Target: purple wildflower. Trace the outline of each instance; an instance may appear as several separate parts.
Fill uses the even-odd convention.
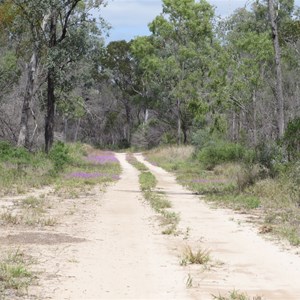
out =
[[[99,173],[94,173],[78,172],[74,172],[67,175],[66,174],[66,178],[78,178],[89,179],[102,177],[106,177],[116,180],[120,179],[119,178],[119,176],[115,174]]]
[[[100,164],[102,165],[108,163],[114,163],[118,162],[117,158],[111,153],[104,153],[106,154],[98,155],[90,155],[86,158],[87,160],[88,161],[94,164]]]

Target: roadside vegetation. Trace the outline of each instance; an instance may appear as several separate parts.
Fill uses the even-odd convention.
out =
[[[17,232],[22,230],[22,236],[26,230],[41,229],[45,233],[68,218],[78,213],[80,205],[84,205],[85,201],[78,201],[78,198],[85,199],[98,191],[104,191],[106,184],[118,180],[121,170],[120,165],[112,152],[100,151],[84,144],[66,144],[59,142],[55,144],[48,155],[41,152],[32,153],[22,148],[16,148],[5,142],[0,142],[0,149],[0,228]],[[10,299],[17,299],[27,292],[28,286],[35,282],[38,274],[31,270],[32,265],[38,264],[38,261],[34,261],[28,256],[26,247],[16,249],[15,245],[5,244],[0,250],[0,300],[4,296]],[[1,235],[2,239],[7,237]]]
[[[300,163],[297,158],[290,161],[284,159],[283,147],[276,144],[270,145],[264,145],[255,149],[247,148],[241,144],[234,143],[199,132],[194,138],[194,146],[171,146],[155,149],[145,153],[149,162],[156,164],[176,174],[178,182],[200,195],[204,195],[207,201],[218,206],[231,208],[242,213],[250,213],[257,216],[256,220],[260,225],[260,234],[270,233],[288,240],[291,244],[296,246],[300,245],[300,181]]]
[[[7,195],[22,194],[27,192],[33,188],[40,188],[47,185],[52,184],[56,185],[58,189],[64,186],[76,186],[84,184],[92,184],[109,182],[118,179],[121,169],[116,159],[111,152],[98,152],[90,147],[80,144],[65,144],[61,142],[56,142],[48,155],[39,151],[32,153],[23,148],[14,147],[7,142],[0,142],[0,192],[2,196]]]
[[[169,210],[172,206],[170,201],[166,199],[165,195],[155,190],[157,183],[157,181],[155,177],[144,164],[140,162],[131,154],[127,154],[127,161],[137,168],[140,172],[139,179],[140,186],[144,197],[155,211],[160,214],[161,218],[161,225],[165,228],[161,233],[168,235],[172,234],[176,234],[177,229],[177,225],[180,219],[178,214]]]
[[[21,296],[25,293],[29,285],[33,282],[34,278],[33,274],[29,270],[29,265],[32,264],[31,259],[25,256],[25,254],[19,250],[14,251],[16,252],[9,253],[3,258],[0,259],[0,299],[5,299],[5,297],[10,297],[14,295]]]

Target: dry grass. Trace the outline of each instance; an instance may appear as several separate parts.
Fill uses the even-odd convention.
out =
[[[155,155],[159,160],[159,158],[163,158],[163,159],[167,158],[172,161],[175,159],[178,160],[185,160],[191,157],[195,150],[193,146],[167,146],[169,147],[165,147],[154,149],[156,150],[149,151],[149,155],[151,155],[151,153],[155,154]]]
[[[210,260],[210,253],[208,250],[198,249],[195,253],[190,246],[186,246],[183,252],[182,256],[181,265],[194,264],[198,264],[203,265],[207,264]]]
[[[170,171],[176,170],[178,164],[191,158],[195,150],[193,146],[167,146],[169,147],[164,147],[155,149],[148,152],[147,153],[147,157],[150,162],[153,163],[157,164]]]
[[[258,296],[250,297],[245,293],[240,292],[238,291],[234,290],[227,293],[229,294],[227,296],[217,295],[219,296],[212,295],[212,298],[215,300],[264,300],[265,298],[261,296]]]

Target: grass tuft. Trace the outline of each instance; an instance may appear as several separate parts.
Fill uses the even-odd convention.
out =
[[[181,264],[183,265],[192,264],[198,264],[203,265],[207,264],[210,260],[210,254],[208,250],[206,250],[198,249],[195,253],[190,246],[186,246],[183,253],[182,258]]]
[[[4,295],[8,294],[10,290],[16,290],[17,294],[22,295],[27,289],[29,285],[32,281],[33,277],[32,273],[28,269],[28,261],[26,261],[24,254],[18,250],[16,252],[8,254],[6,258],[0,261],[0,292]]]
[[[246,293],[242,293],[238,291],[234,290],[235,291],[230,291],[227,296],[223,296],[219,294],[218,296],[214,295],[212,295],[212,298],[215,300],[263,300],[265,299],[261,296],[255,296],[250,298]]]

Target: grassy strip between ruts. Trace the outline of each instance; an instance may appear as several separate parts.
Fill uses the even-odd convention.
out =
[[[292,177],[299,178],[300,163],[292,167],[290,176],[283,175],[276,178],[270,178],[260,179],[258,174],[261,172],[259,165],[246,166],[238,162],[229,162],[217,165],[213,169],[207,170],[200,160],[194,155],[195,151],[193,147],[189,146],[182,147],[172,146],[173,147],[158,148],[146,153],[148,161],[165,169],[175,174],[179,183],[185,186],[199,194],[204,195],[206,200],[219,206],[226,207],[245,213],[249,212],[258,218],[252,218],[260,225],[259,232],[262,234],[269,233],[287,240],[293,245],[300,246],[300,223],[299,190],[300,186],[295,185],[291,179]]]
[[[249,297],[246,293],[242,293],[238,291],[234,290],[234,291],[229,292],[227,296],[217,295],[219,296],[213,295],[212,294],[213,299],[216,300],[263,300],[265,299],[261,296],[259,296]]]
[[[171,207],[170,201],[166,199],[164,195],[159,193],[154,190],[157,184],[157,181],[155,177],[144,164],[140,162],[135,158],[133,154],[127,154],[127,161],[130,163],[140,171],[139,180],[140,186],[145,199],[149,202],[152,208],[162,216],[161,225],[166,228],[161,232],[164,234],[176,234],[177,225],[179,222],[179,216],[177,213],[166,210]]]

